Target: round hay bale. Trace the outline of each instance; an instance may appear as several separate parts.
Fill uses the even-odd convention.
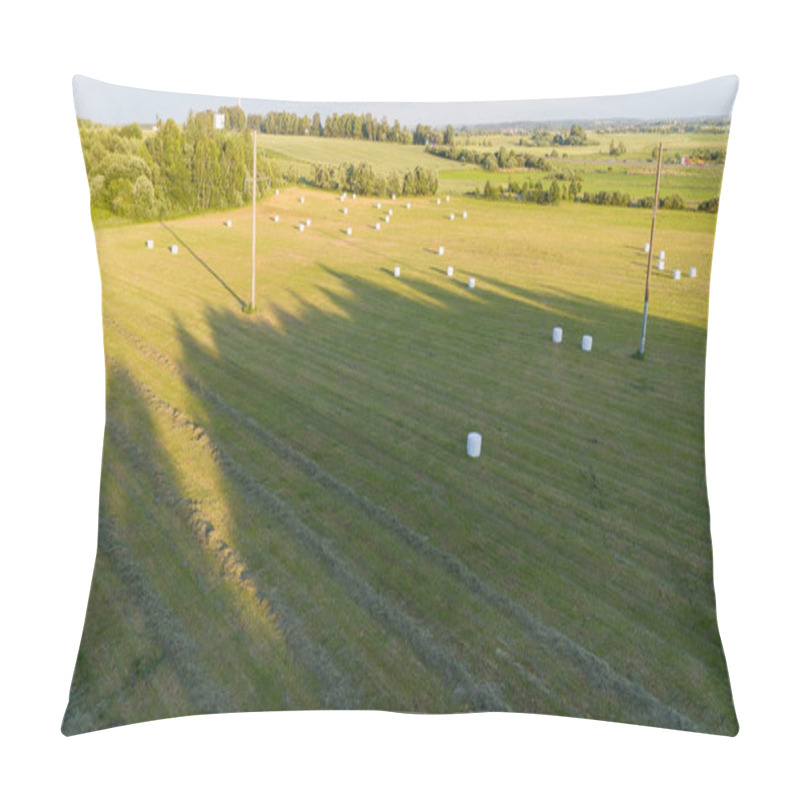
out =
[[[474,432],[469,432],[467,439],[466,452],[469,457],[476,458],[480,456],[482,444],[482,437],[480,433]]]

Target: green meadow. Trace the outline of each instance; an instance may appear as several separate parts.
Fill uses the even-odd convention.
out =
[[[421,165],[440,170],[439,198],[348,198],[302,185],[283,187],[257,204],[256,311],[243,313],[250,300],[251,209],[247,207],[168,220],[97,227],[108,381],[97,566],[64,731],[72,733],[158,717],[222,711],[310,708],[372,708],[411,712],[519,711],[615,720],[726,734],[737,731],[716,623],[703,444],[706,326],[715,216],[691,211],[659,211],[655,251],[666,250],[666,270],[653,269],[646,359],[633,358],[639,343],[651,210],[563,203],[551,206],[470,198],[478,170],[430,156],[417,146],[261,135],[260,146],[299,166],[367,160],[381,173]],[[697,201],[720,193],[701,170],[674,170],[663,182]],[[626,174],[643,194],[653,194],[654,173]],[[465,455],[469,431],[483,435],[480,458]],[[624,177],[616,171],[595,178],[603,189]],[[591,353],[580,349],[584,334],[594,337]],[[563,343],[551,341],[554,326],[563,327]]]
[[[424,152],[424,148],[415,145],[310,136],[292,136],[259,134],[259,146],[263,146],[270,155],[303,166],[310,166],[317,163],[337,165],[344,162],[366,161],[381,175],[386,176],[393,170],[401,174],[418,165],[437,170],[448,163],[437,157]]]
[[[458,136],[456,145],[482,152],[495,152],[502,147],[520,154],[547,158],[554,171],[515,169],[489,171],[478,165],[441,158],[427,152],[421,146],[309,136],[259,135],[260,146],[282,167],[293,165],[301,179],[311,180],[313,164],[337,166],[343,163],[368,162],[378,175],[385,177],[394,172],[400,175],[418,166],[437,171],[440,193],[465,194],[484,187],[487,181],[505,188],[510,181],[522,182],[527,178],[548,187],[557,171],[568,171],[581,179],[581,192],[597,193],[601,191],[627,193],[634,200],[654,197],[656,162],[651,152],[663,141],[665,155],[689,154],[697,150],[717,150],[726,146],[727,137],[718,133],[679,133],[666,134],[627,132],[617,134],[591,132],[586,147],[520,147],[520,135]],[[689,208],[695,209],[699,203],[720,196],[723,166],[710,162],[685,166],[665,163],[662,176],[661,197],[679,193]],[[625,154],[613,157],[608,154],[611,141],[625,145]],[[549,158],[554,148],[559,157]]]

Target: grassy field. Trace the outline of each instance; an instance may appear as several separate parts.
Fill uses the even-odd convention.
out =
[[[627,193],[634,199],[650,198],[651,205],[654,192],[656,165],[634,166],[607,162],[602,164],[570,166],[581,178],[581,192],[597,193],[601,191]],[[689,207],[696,207],[698,203],[720,195],[722,170],[715,167],[675,167],[663,167],[660,197],[667,197],[673,194],[680,194]],[[451,162],[444,161],[439,173],[439,183],[442,190],[454,193],[464,193],[477,188],[482,192],[487,181],[505,189],[512,180],[521,183],[527,178],[534,182],[539,181],[548,189],[553,179],[552,175],[539,171],[525,170],[489,171],[476,167],[453,170],[448,167]]]
[[[520,141],[526,142],[530,137],[523,133],[511,134],[497,133],[489,136],[457,134],[455,142],[457,146],[480,151],[497,151],[501,146],[520,152],[529,153],[539,156],[548,156],[554,148],[560,155],[566,154],[568,158],[576,160],[591,160],[608,155],[611,141],[624,143],[626,150],[624,157],[630,160],[646,160],[652,158],[652,149],[662,140],[665,152],[680,152],[687,155],[695,148],[712,150],[727,147],[727,132],[721,133],[704,131],[690,132],[633,132],[617,131],[601,132],[589,130],[587,134],[588,144],[581,146],[520,146]]]
[[[445,162],[440,158],[425,152],[423,147],[412,145],[399,145],[393,143],[306,136],[288,136],[259,134],[259,146],[263,146],[270,154],[308,168],[315,163],[338,165],[342,163],[366,161],[371,164],[376,173],[385,177],[395,170],[401,177],[408,170],[413,170],[417,165],[436,170],[440,169],[443,164],[449,164],[458,169],[461,165],[456,162]]]
[[[358,197],[343,204],[334,193],[288,187],[258,205],[257,312],[244,315],[250,288],[250,209],[98,230],[107,368],[107,421],[102,478],[98,560],[65,730],[72,733],[144,719],[204,712],[288,708],[377,708],[416,712],[509,710],[610,719],[728,734],[737,730],[715,616],[703,445],[703,400],[707,305],[715,216],[688,212],[660,212],[656,249],[667,250],[667,272],[653,271],[647,360],[633,358],[639,339],[650,211],[563,204],[552,208],[454,197],[449,205],[426,198],[404,203]],[[271,136],[268,146],[297,159],[313,158],[305,140]],[[354,160],[340,141],[316,141],[313,159]],[[370,145],[379,169],[406,164],[393,145]],[[484,436],[480,459],[465,456],[468,431]],[[693,267],[699,277],[672,281],[671,269]],[[579,349],[583,333],[595,337],[591,354]],[[550,341],[555,324],[565,331],[561,346]]]
[[[377,173],[385,177],[394,171],[401,176],[418,165],[438,172],[440,194],[464,195],[483,188],[487,180],[506,188],[510,180],[524,181],[527,177],[548,187],[554,176],[541,171],[524,169],[489,171],[475,165],[442,158],[428,153],[421,146],[306,136],[263,135],[259,137],[260,145],[282,166],[294,165],[301,177],[310,180],[314,163],[335,165],[365,161],[371,164]],[[665,152],[681,152],[687,154],[695,147],[714,149],[726,147],[727,136],[710,133],[659,135],[651,133],[600,134],[592,132],[590,140],[600,142],[582,147],[556,148],[563,157],[548,159],[555,170],[566,169],[582,177],[582,191],[594,193],[601,191],[629,193],[633,199],[652,197],[654,193],[656,163],[651,160],[651,151],[661,137],[664,141]],[[722,166],[709,164],[700,166],[665,165],[662,178],[662,196],[679,193],[690,207],[721,194]],[[519,148],[519,135],[495,135],[487,137],[470,137],[469,149],[496,152],[500,147],[538,156],[548,156],[553,148]],[[607,151],[611,140],[625,142],[628,150],[622,157],[610,158]],[[485,139],[490,146],[479,146]]]

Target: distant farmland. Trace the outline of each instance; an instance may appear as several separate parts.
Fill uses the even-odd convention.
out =
[[[402,173],[419,165],[434,169],[441,168],[445,162],[435,156],[428,154],[419,146],[324,137],[267,135],[261,134],[258,143],[266,147],[268,151],[283,159],[309,165],[316,162],[337,165],[343,162],[364,161],[369,162],[378,173],[386,175],[393,170]]]
[[[104,226],[96,231],[102,281],[108,400],[97,567],[65,731],[71,733],[151,718],[216,711],[306,708],[376,708],[414,712],[509,710],[609,719],[720,733],[736,732],[715,614],[703,443],[706,325],[715,215],[689,211],[660,211],[655,249],[667,251],[667,270],[653,272],[647,360],[636,360],[651,210],[562,203],[553,207],[466,197],[475,185],[475,168],[436,158],[413,146],[261,135],[260,145],[297,164],[367,160],[380,172],[424,166],[446,172],[436,198],[347,198],[305,186],[286,187],[258,202],[256,314],[243,314],[250,288],[250,208],[244,207],[169,220]],[[687,199],[719,195],[719,181],[687,171]],[[474,429],[484,436],[481,458],[466,458],[466,435]],[[697,279],[672,280],[672,269],[697,268]],[[591,354],[579,349],[583,333],[594,336]],[[550,340],[556,324],[565,330],[562,345]],[[644,193],[650,176],[628,176]]]

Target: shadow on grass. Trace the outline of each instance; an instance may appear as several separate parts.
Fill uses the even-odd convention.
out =
[[[128,510],[131,534],[158,542],[180,541],[187,523],[222,514],[228,523],[213,558],[237,557],[243,566],[236,592],[246,585],[269,607],[289,655],[265,668],[263,644],[245,625],[232,625],[238,600],[213,581],[196,597],[195,612],[181,619],[189,654],[205,638],[244,643],[240,672],[260,691],[223,686],[235,708],[364,708],[434,712],[484,710],[530,711],[726,733],[735,732],[736,724],[715,617],[703,452],[704,330],[651,317],[649,335],[656,355],[642,363],[628,357],[638,342],[640,315],[563,291],[520,287],[479,273],[477,293],[432,267],[395,280],[388,266],[363,276],[319,262],[317,292],[269,305],[274,322],[209,305],[202,335],[180,304],[158,310],[173,319],[174,339],[157,342],[142,323],[124,339],[136,358],[111,382],[107,430],[120,432],[118,451],[104,455],[104,466],[135,476],[132,488],[115,485],[112,504]],[[145,585],[165,607],[170,587],[158,560],[136,559],[143,576],[123,579]],[[220,657],[205,649],[197,656],[201,676],[225,674]],[[466,459],[463,445],[470,430],[482,431],[485,449],[480,459]],[[166,449],[150,419],[154,416],[182,443]],[[174,574],[190,583],[198,568],[187,553]],[[171,709],[207,710],[199,699],[183,694]],[[185,477],[202,458],[214,465],[208,479]],[[144,625],[143,646],[162,647],[159,631]],[[579,351],[583,332],[595,336],[592,354]],[[158,503],[151,515],[141,512],[155,486]],[[554,324],[565,327],[564,345],[550,341]],[[101,520],[119,515],[104,503]],[[258,290],[272,297],[267,281]]]
[[[211,266],[207,263],[172,229],[162,221],[161,224],[201,266],[209,272],[215,279],[237,302],[242,309],[246,308],[247,303],[222,279],[218,273],[213,270]]]
[[[227,690],[219,684],[203,655],[206,632],[192,628],[167,589],[180,587],[185,602],[200,604],[208,589],[203,580],[214,579],[206,572],[188,569],[184,553],[202,551],[202,521],[186,513],[186,502],[170,457],[159,438],[147,400],[147,391],[117,360],[107,362],[107,416],[101,477],[98,547],[83,633],[61,730],[66,736],[159,718],[237,710]]]

